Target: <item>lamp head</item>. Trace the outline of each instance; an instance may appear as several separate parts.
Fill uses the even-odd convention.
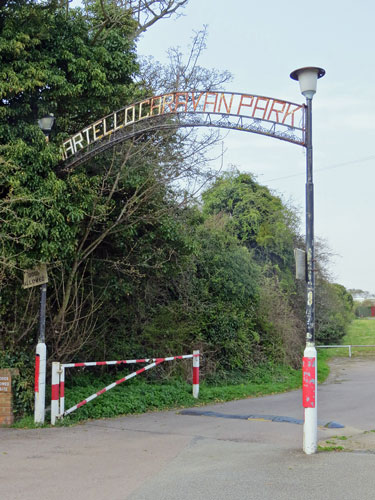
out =
[[[305,67],[296,70],[291,73],[290,76],[293,80],[299,81],[301,93],[307,98],[312,99],[316,92],[317,84],[317,80],[325,75],[325,70],[321,68],[315,67]]]
[[[54,124],[55,118],[53,114],[49,114],[45,116],[38,120],[38,125],[42,131],[43,131],[46,136],[49,136]]]

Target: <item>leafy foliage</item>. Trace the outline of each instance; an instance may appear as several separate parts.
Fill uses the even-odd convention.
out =
[[[37,119],[48,113],[56,114],[57,145],[65,134],[70,134],[97,118],[133,99],[138,91],[131,79],[137,70],[134,42],[130,35],[135,25],[129,16],[115,29],[110,30],[100,44],[93,44],[92,32],[95,19],[89,19],[76,9],[67,13],[52,2],[45,5],[35,2],[22,2],[2,7],[0,15],[0,61],[3,78],[0,78],[0,154],[3,158],[0,181],[0,213],[3,217],[4,232],[13,237],[6,239],[3,253],[9,262],[12,256],[14,265],[24,267],[36,261],[47,262],[71,258],[75,250],[75,243],[84,214],[90,210],[100,179],[78,173],[67,179],[58,178],[59,151],[54,143],[46,144],[43,134],[37,125]]]
[[[248,249],[252,250],[257,261],[263,265],[267,263],[271,272],[276,272],[280,279],[280,283],[284,290],[290,291],[295,286],[293,275],[294,262],[293,249],[298,239],[297,224],[297,218],[294,212],[282,203],[281,199],[273,194],[264,186],[259,185],[250,174],[243,174],[233,171],[225,174],[215,182],[211,188],[205,192],[203,196],[205,212],[211,214],[225,213],[229,215],[236,235],[239,239]]]

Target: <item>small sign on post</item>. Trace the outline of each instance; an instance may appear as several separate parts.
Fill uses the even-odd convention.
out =
[[[34,269],[24,270],[24,277],[23,288],[25,289],[37,286],[48,283],[48,279],[47,268],[46,264],[42,264]]]
[[[303,250],[296,248],[294,249],[295,263],[296,271],[295,278],[299,280],[306,281],[306,252]]]

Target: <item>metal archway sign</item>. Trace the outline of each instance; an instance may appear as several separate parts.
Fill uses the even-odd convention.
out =
[[[251,132],[271,137],[304,146],[306,129],[305,122],[306,106],[270,97],[230,92],[196,91],[170,93],[152,97],[124,107],[96,121],[70,137],[63,142],[61,148],[64,167],[69,169],[85,162],[92,157],[126,140],[154,130],[187,127],[213,127]]]

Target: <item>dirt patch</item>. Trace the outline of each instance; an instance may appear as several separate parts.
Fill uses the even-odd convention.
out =
[[[330,373],[326,381],[322,384],[338,384],[348,380],[347,374],[348,368],[353,365],[360,365],[369,361],[369,359],[373,359],[375,362],[375,352],[365,355],[361,354],[361,355],[352,356],[352,358],[347,358],[341,357],[333,358],[329,360]]]
[[[323,384],[336,384],[344,382],[346,379],[346,373],[348,365],[348,358],[332,358],[329,362],[330,372],[328,377]],[[353,359],[350,361],[354,361]]]

